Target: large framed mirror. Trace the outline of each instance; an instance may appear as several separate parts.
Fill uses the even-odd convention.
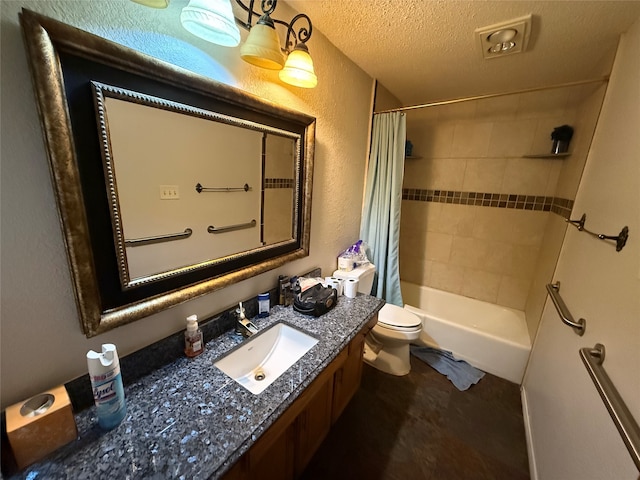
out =
[[[187,71],[26,9],[20,15],[48,156],[83,332],[90,337],[308,255],[316,119]]]

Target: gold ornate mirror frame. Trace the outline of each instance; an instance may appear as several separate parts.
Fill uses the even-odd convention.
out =
[[[42,126],[57,205],[67,252],[81,325],[86,337],[92,337],[116,327],[148,316],[189,300],[262,273],[309,254],[312,181],[315,140],[315,118],[268,102],[250,94],[193,73],[23,8],[20,18]],[[112,84],[122,79],[124,89],[134,85],[136,90],[173,101],[194,101],[196,105],[250,122],[255,122],[293,133],[301,140],[295,185],[297,194],[294,223],[294,241],[259,248],[218,259],[210,266],[132,289],[122,289],[113,226],[101,158],[98,121],[94,112],[92,122],[87,122],[91,88],[90,82],[106,80]]]

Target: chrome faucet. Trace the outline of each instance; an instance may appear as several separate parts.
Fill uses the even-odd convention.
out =
[[[236,311],[237,319],[235,332],[240,335],[247,338],[258,332],[258,328],[249,320],[245,316],[245,310],[240,301],[239,303],[239,307]]]

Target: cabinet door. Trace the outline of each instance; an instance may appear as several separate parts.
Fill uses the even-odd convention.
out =
[[[293,423],[281,426],[276,423],[252,446],[249,452],[249,473],[248,477],[252,480],[291,480],[294,476],[294,437],[295,431]]]
[[[347,359],[340,369],[336,371],[334,378],[333,408],[332,415],[332,423],[334,423],[344,410],[351,399],[360,386],[362,370],[362,359],[364,340],[364,334],[358,334],[352,341],[349,346],[349,353]]]
[[[313,397],[298,416],[296,421],[297,427],[296,462],[296,476],[300,475],[330,430],[332,422],[333,377],[331,375],[315,393]]]

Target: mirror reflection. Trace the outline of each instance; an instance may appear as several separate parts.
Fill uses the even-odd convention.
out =
[[[277,129],[104,84],[93,82],[94,97],[102,131],[103,160],[119,259],[121,285],[126,288],[209,265],[226,257],[265,246],[293,240],[295,235],[295,184],[300,136]]]

